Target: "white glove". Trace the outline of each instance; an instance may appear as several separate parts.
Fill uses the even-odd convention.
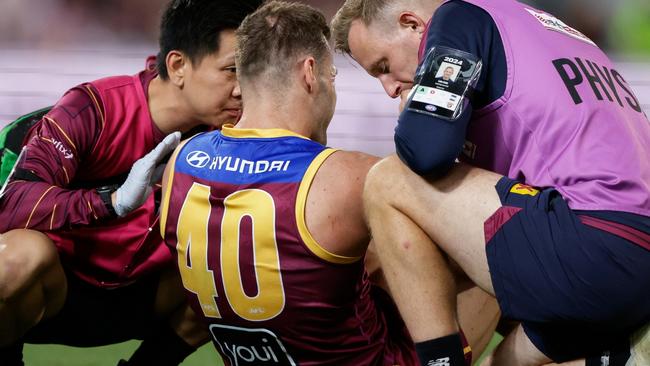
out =
[[[123,185],[118,188],[115,193],[115,199],[113,205],[115,211],[118,216],[123,217],[133,210],[141,206],[151,194],[153,185],[161,180],[165,165],[161,160],[174,150],[179,144],[181,136],[181,132],[173,132],[167,136],[153,150],[143,157],[135,162],[128,175]]]

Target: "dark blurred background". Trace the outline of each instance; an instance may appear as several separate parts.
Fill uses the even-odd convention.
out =
[[[146,56],[157,53],[158,20],[168,0],[0,0],[0,127],[21,115],[56,102],[65,90],[82,82],[117,74],[134,74],[143,68]],[[586,34],[602,47],[616,62],[619,69],[636,92],[646,112],[650,114],[650,0],[523,0],[532,5],[554,14],[563,21]],[[394,151],[392,137],[397,115],[397,102],[387,98],[378,82],[371,78],[348,58],[338,55],[335,61],[340,72],[336,85],[339,96],[335,115],[328,134],[330,145],[345,149],[361,150],[383,156]],[[330,19],[344,0],[303,0],[323,11]]]
[[[2,0],[0,11],[0,43],[17,43],[38,47],[54,47],[82,42],[152,42],[156,40],[159,15],[167,0]],[[650,55],[650,0],[524,0],[528,3],[551,13],[586,34],[609,52],[630,55]],[[319,8],[330,18],[343,0],[305,0],[304,2]]]

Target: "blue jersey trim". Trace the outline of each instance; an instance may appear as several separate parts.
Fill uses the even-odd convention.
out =
[[[316,155],[327,147],[305,138],[293,136],[243,138],[223,136],[218,130],[195,137],[180,150],[175,166],[176,172],[190,175],[204,180],[239,185],[263,183],[296,183],[300,182],[305,172]]]

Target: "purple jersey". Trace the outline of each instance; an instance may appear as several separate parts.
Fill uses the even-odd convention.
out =
[[[551,15],[511,0],[466,0],[490,13],[499,30],[505,51],[508,71],[506,89],[503,96],[491,104],[474,112],[468,130],[463,159],[475,165],[539,187],[553,187],[560,191],[572,209],[620,211],[649,216],[650,210],[650,125],[630,87],[605,54],[588,38]]]
[[[196,136],[176,151],[167,183],[161,226],[166,242],[176,251],[183,282],[195,311],[203,316],[210,329],[216,347],[228,365],[415,365],[413,345],[401,326],[389,330],[395,314],[379,305],[367,276],[362,258],[346,257],[330,253],[316,242],[307,228],[304,211],[310,185],[320,165],[335,151],[285,130],[247,130],[225,127],[221,133],[217,131]]]

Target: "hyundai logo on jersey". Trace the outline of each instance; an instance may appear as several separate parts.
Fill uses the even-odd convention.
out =
[[[187,163],[193,167],[198,168],[203,168],[209,164],[210,160],[211,160],[209,155],[205,152],[201,151],[192,151],[187,155],[186,159]]]

